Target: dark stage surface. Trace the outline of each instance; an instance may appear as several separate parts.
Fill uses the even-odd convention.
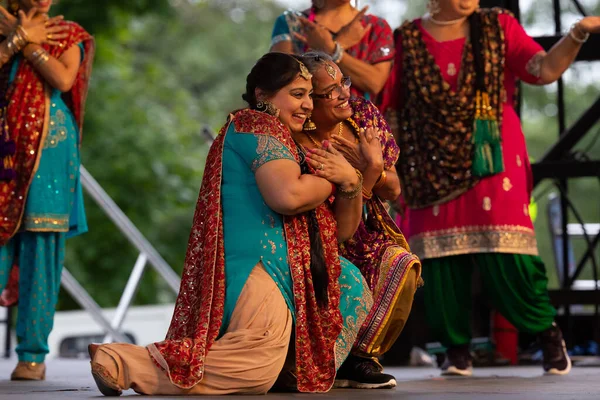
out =
[[[334,390],[324,395],[290,394],[270,394],[265,396],[245,396],[236,398],[245,400],[256,399],[272,400],[290,398],[325,398],[358,399],[367,398],[408,400],[449,399],[463,400],[478,399],[525,399],[529,400],[542,399],[600,399],[600,367],[574,367],[570,375],[563,377],[542,376],[542,367],[519,367],[483,368],[476,370],[473,378],[440,378],[438,370],[430,368],[396,368],[387,368],[387,372],[394,374],[400,382],[396,390]],[[0,360],[0,400],[45,400],[102,398],[101,394],[97,391],[90,373],[89,360],[61,360],[48,361],[47,382],[9,382],[8,378],[16,362],[12,360]],[[127,391],[125,397],[138,396],[132,391]],[[152,397],[156,399],[174,399],[182,397]]]

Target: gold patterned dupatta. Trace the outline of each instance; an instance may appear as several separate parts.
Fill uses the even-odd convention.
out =
[[[223,212],[221,204],[222,162],[223,147],[229,124],[234,121],[237,132],[274,137],[286,146],[299,162],[298,150],[288,130],[276,118],[260,112],[245,109],[235,113],[223,127],[212,145],[208,155],[188,246],[180,290],[169,330],[165,341],[149,345],[148,349],[155,363],[165,371],[174,385],[183,388],[191,388],[203,379],[206,356],[219,334],[224,310],[225,282],[225,270],[223,224]],[[342,329],[342,317],[339,309],[340,297],[339,277],[341,270],[337,246],[337,226],[332,212],[327,204],[323,204],[316,209],[328,270],[329,301],[326,307],[320,308],[316,301],[310,269],[310,243],[307,218],[305,214],[284,217],[284,226],[288,250],[288,262],[292,278],[296,316],[295,346],[298,389],[302,392],[326,392],[332,387],[336,374],[335,351],[336,341]]]

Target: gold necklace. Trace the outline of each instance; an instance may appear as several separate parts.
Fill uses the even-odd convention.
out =
[[[346,121],[350,124],[353,129],[351,130],[353,134],[355,137],[355,143],[359,143],[359,140],[358,133],[360,129],[360,128],[356,122],[351,118],[346,119]]]
[[[303,131],[307,136],[310,140],[317,148],[320,147],[319,143],[313,138],[311,134],[306,131]],[[343,133],[343,121],[339,123],[339,124],[337,136],[338,136],[342,137]],[[346,120],[348,121],[358,130],[358,126],[350,119]],[[353,133],[356,137],[356,133],[353,132]],[[358,143],[358,140],[355,141]]]
[[[304,131],[304,132],[310,140],[314,145],[314,146],[318,148],[320,147],[318,142],[313,138],[311,134],[306,131]]]

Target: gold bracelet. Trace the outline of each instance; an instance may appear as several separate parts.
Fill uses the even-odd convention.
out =
[[[42,48],[35,50],[32,54],[32,58],[31,62],[36,66],[38,66],[42,65],[48,61],[50,56],[49,55],[43,48]]]
[[[356,173],[359,178],[359,182],[355,188],[351,190],[344,190],[340,187],[338,187],[338,191],[337,192],[338,196],[344,198],[349,199],[353,199],[357,197],[362,191],[363,177],[362,173],[357,169],[355,169]]]
[[[364,199],[366,200],[370,200],[372,198],[373,194],[373,192],[371,191],[366,191],[366,190],[363,185],[362,190],[362,194]]]
[[[8,37],[7,42],[7,47],[12,56],[13,55],[19,52],[25,47],[27,43],[20,33],[18,29],[17,29]]]
[[[387,178],[387,174],[385,170],[383,170],[375,184],[373,188],[375,190],[376,190],[384,186],[386,182]]]
[[[25,43],[29,43],[30,41],[27,31],[20,25],[16,27],[16,32],[18,32],[24,41]]]

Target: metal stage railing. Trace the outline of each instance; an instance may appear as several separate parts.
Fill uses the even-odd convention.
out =
[[[62,279],[62,285],[77,303],[85,309],[104,331],[105,335],[104,341],[117,340],[123,342],[128,342],[127,337],[121,333],[120,329],[139,286],[142,277],[148,263],[152,266],[159,275],[163,278],[175,294],[179,291],[180,278],[112,199],[86,169],[82,164],[80,169],[83,188],[112,221],[128,240],[140,253],[129,277],[113,318],[110,322],[103,316],[101,308],[69,272],[67,268],[63,268]]]

